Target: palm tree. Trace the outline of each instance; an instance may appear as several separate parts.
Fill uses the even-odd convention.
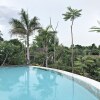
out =
[[[35,38],[43,41],[41,43],[44,49],[45,55],[45,66],[48,67],[48,63],[49,55],[48,57],[49,50],[49,46],[53,44],[52,43],[54,31],[51,30],[51,26],[50,25],[48,26],[44,29],[45,28],[41,28],[39,31],[39,36],[42,36],[40,37]]]
[[[21,36],[25,36],[26,37],[27,51],[27,55],[26,53],[27,57],[27,64],[30,64],[30,60],[29,45],[29,36],[32,35],[33,31],[34,31],[39,28],[40,24],[39,24],[38,19],[35,15],[35,17],[31,19],[29,19],[29,16],[27,12],[25,12],[22,8],[20,15],[20,20],[12,18],[11,22],[10,23],[12,27],[11,31],[10,31],[12,35],[17,35],[17,34]]]
[[[64,19],[65,21],[70,20],[71,22],[71,32],[72,46],[72,56],[71,60],[72,64],[72,73],[74,70],[73,71],[74,62],[74,56],[73,51],[74,47],[73,40],[73,24],[75,19],[79,17],[80,17],[81,13],[79,13],[83,10],[72,9],[71,7],[67,7],[68,11],[64,14],[63,13]]]
[[[56,56],[56,43],[59,42],[55,40],[57,40],[57,36],[56,33],[57,35],[57,30],[56,30],[58,26],[58,21],[56,26],[55,29],[53,27],[51,23],[51,17],[50,19],[50,25],[52,29],[54,32],[54,62],[55,64]]]

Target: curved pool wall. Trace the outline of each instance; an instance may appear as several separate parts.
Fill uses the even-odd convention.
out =
[[[36,66],[31,66],[29,67],[34,67],[43,69],[50,70],[63,74],[69,79],[70,79],[76,82],[85,88],[95,96],[99,99],[97,100],[100,100],[100,82],[98,82],[89,78],[84,77],[79,75],[68,72],[56,69],[44,67]]]

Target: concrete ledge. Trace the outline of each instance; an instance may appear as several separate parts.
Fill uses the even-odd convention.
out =
[[[68,77],[67,78],[71,79],[72,81],[72,79],[79,84],[85,88],[94,95],[100,100],[100,82],[98,82],[96,81],[82,76],[68,72],[56,69],[43,67],[35,66],[29,66],[32,67],[39,68],[48,70],[55,71],[64,75]]]

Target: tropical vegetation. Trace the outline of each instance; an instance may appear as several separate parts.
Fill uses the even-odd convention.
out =
[[[30,20],[27,12],[25,12],[22,8],[20,15],[20,19],[22,20],[14,19],[13,17],[10,23],[12,27],[11,31],[10,31],[12,35],[16,35],[17,34],[21,36],[24,36],[26,42],[27,50],[26,49],[27,53],[26,55],[27,57],[27,64],[30,64],[30,60],[29,45],[29,36],[32,35],[33,31],[36,31],[34,30],[39,29],[40,23],[39,25],[38,18],[36,16],[31,19]]]
[[[63,45],[59,43],[59,40],[56,34],[57,34],[57,30],[52,27],[51,23],[46,27],[42,27],[38,21],[38,17],[34,17],[30,20],[27,12],[23,10],[21,10],[20,17],[21,17],[19,21],[19,19],[14,19],[14,18],[10,21],[11,27],[10,33],[13,35],[17,35],[21,37],[20,38],[12,39],[8,41],[4,39],[3,38],[3,33],[2,35],[0,31],[0,64],[1,66],[18,65],[25,65],[27,64],[41,66],[49,67],[63,70],[76,73],[96,80],[99,81],[100,81],[100,45],[98,46],[97,47],[94,43],[89,46],[74,45],[74,44],[72,41],[72,45],[69,47]],[[71,8],[68,8],[69,12],[64,15],[66,22],[68,19],[72,19],[70,20],[73,21],[76,20],[74,19],[80,16],[81,14],[80,15],[81,10],[75,10]],[[33,40],[31,44],[29,42],[29,37],[36,29],[38,34],[37,34]],[[69,11],[75,11],[75,15],[73,18],[70,14],[71,12]],[[73,23],[72,21],[71,27],[71,35],[73,36],[72,29]],[[72,39],[73,42],[73,38]]]
[[[73,69],[74,65],[74,53],[73,49],[74,49],[73,36],[73,25],[76,18],[80,17],[81,13],[79,13],[83,10],[72,9],[71,7],[67,7],[68,11],[64,14],[62,15],[64,15],[64,19],[65,21],[70,20],[71,22],[71,33],[72,45],[71,44],[72,50],[72,55],[71,59],[72,65],[72,72],[74,72],[74,67]]]

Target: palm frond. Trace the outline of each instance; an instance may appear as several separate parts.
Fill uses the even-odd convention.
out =
[[[99,27],[94,26],[90,28],[90,32],[100,32],[100,27]]]
[[[26,29],[25,29],[23,24],[18,20],[16,19],[12,19],[10,23],[12,27],[12,28],[10,32],[12,35],[17,34],[24,34],[25,36],[26,32]]]
[[[79,13],[83,10],[79,9],[81,10],[73,9],[71,7],[67,7],[68,11],[64,14],[63,13],[64,19],[65,21],[70,20],[68,19],[73,20],[76,18],[81,16],[81,13]]]
[[[27,13],[22,9],[20,14],[21,16],[21,20],[28,30],[29,23],[29,20],[28,13]]]
[[[38,19],[39,18],[35,17],[30,20],[29,19],[28,13],[26,12],[22,9],[20,15],[21,15],[21,19],[20,20],[16,19],[12,19],[10,23],[12,25],[12,29],[11,29],[10,33],[15,34],[20,34],[27,35],[27,34],[31,35],[34,30],[39,29],[40,29],[40,25],[38,21]]]
[[[39,24],[38,19],[35,15],[35,17],[31,19],[29,25],[30,31],[32,31],[36,29],[39,29],[40,27],[40,22]]]
[[[51,25],[49,25],[46,27],[46,31],[49,31],[51,29]]]

